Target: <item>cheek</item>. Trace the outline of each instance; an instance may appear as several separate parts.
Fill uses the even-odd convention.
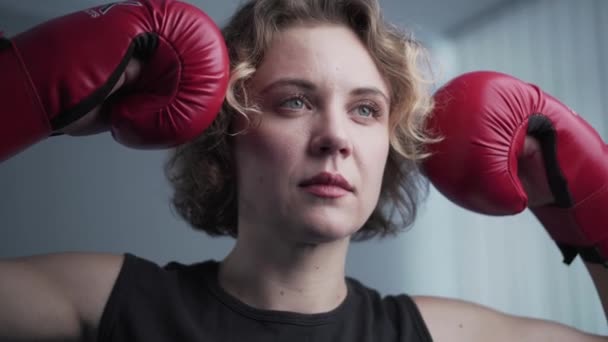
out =
[[[376,185],[378,189],[379,192],[382,185],[386,167],[389,152],[388,147],[382,154],[378,154],[379,158],[375,161],[376,165],[382,166],[380,167],[379,167],[375,170],[376,174],[375,173],[376,179]]]
[[[241,175],[240,179],[247,178],[253,180],[258,184],[265,184],[270,182],[290,167],[293,156],[293,145],[285,134],[278,132],[272,132],[258,128],[249,130],[247,133],[236,137],[235,152],[237,167]]]
[[[373,196],[379,195],[380,193],[384,175],[390,148],[388,141],[388,136],[381,136],[377,140],[369,141],[365,148],[365,164],[367,167],[365,172],[367,173],[366,177],[369,181],[370,189],[374,194]]]
[[[374,175],[383,174],[389,151],[390,147],[388,135],[381,131],[380,134],[376,134],[375,138],[366,140],[362,149],[364,149],[364,153],[368,167],[368,171]]]

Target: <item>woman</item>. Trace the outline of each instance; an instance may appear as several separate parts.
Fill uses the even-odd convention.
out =
[[[232,73],[228,95],[220,116],[198,140],[178,149],[166,168],[176,190],[174,202],[179,212],[195,227],[213,235],[234,235],[237,245],[221,263],[210,261],[192,265],[170,264],[163,268],[131,255],[59,255],[31,258],[2,264],[2,272],[12,279],[23,279],[0,294],[8,300],[10,293],[27,296],[27,304],[9,306],[12,315],[10,339],[65,339],[131,341],[430,341],[565,340],[596,341],[604,340],[556,324],[507,316],[472,304],[452,300],[401,295],[385,297],[344,275],[345,259],[350,240],[390,235],[413,221],[420,192],[425,190],[417,175],[417,162],[425,157],[423,146],[430,141],[421,128],[432,105],[419,64],[424,51],[407,35],[403,35],[382,22],[378,2],[371,0],[333,1],[258,1],[245,4],[223,30],[230,53]],[[45,320],[21,313],[28,306],[34,307]],[[392,224],[396,212],[406,224]]]
[[[175,203],[178,210],[193,226],[214,235],[236,236],[236,246],[218,268],[218,282],[238,308],[253,310],[280,331],[287,319],[309,326],[309,330],[297,331],[316,340],[396,340],[401,333],[403,340],[430,339],[425,324],[435,340],[516,340],[527,333],[529,338],[561,334],[565,341],[584,336],[558,325],[510,317],[471,304],[434,298],[414,298],[425,323],[419,320],[417,311],[406,296],[388,297],[382,305],[374,294],[344,279],[345,258],[350,239],[397,233],[399,228],[390,223],[387,207],[400,212],[402,222],[412,222],[420,192],[424,189],[419,182],[416,163],[425,156],[423,146],[431,140],[420,127],[432,105],[419,62],[424,61],[424,52],[410,36],[398,32],[382,22],[377,2],[371,1],[332,2],[328,1],[256,1],[243,6],[224,30],[233,70],[228,100],[213,128],[200,140],[177,151],[169,166],[176,189]],[[369,305],[351,306],[349,314],[342,311],[349,303],[351,291],[369,300]],[[330,318],[350,322],[320,331]]]

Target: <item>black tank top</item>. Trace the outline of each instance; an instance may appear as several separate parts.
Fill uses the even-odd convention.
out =
[[[320,342],[381,342],[385,341],[398,342],[431,341],[430,335],[415,304],[409,296],[403,295],[381,297],[377,291],[370,289],[353,279],[347,277],[348,293],[346,298],[334,311],[318,314],[306,314],[256,309],[245,304],[223,290],[218,284],[217,277],[219,263],[214,260],[188,265],[173,262],[163,267],[130,254],[125,254],[125,260],[103,313],[99,328],[99,341],[127,342],[191,342],[221,341],[226,342],[255,342],[259,341]]]

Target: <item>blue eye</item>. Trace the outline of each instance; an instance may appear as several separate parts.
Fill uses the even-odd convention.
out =
[[[281,106],[290,109],[300,109],[304,108],[305,104],[305,102],[300,98],[292,98],[282,102]]]
[[[373,109],[367,106],[359,106],[357,109],[359,114],[366,117],[372,116],[374,113]]]
[[[379,116],[379,114],[380,110],[376,107],[370,104],[362,104],[364,105],[359,105],[356,109],[356,114],[357,114],[364,117],[374,117]]]

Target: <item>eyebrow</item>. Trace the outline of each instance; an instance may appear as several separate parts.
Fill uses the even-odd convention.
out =
[[[351,91],[351,95],[373,95],[382,97],[388,103],[386,104],[390,104],[390,100],[388,96],[383,92],[379,89],[375,87],[365,87],[361,88],[357,88]]]
[[[295,86],[303,89],[309,91],[313,91],[318,88],[311,82],[303,79],[293,78],[282,78],[268,85],[261,90],[260,94],[266,93],[276,88],[284,86]]]
[[[268,85],[261,90],[260,94],[266,93],[276,88],[283,86],[294,86],[309,91],[313,91],[317,89],[317,86],[313,83],[307,80],[298,78],[282,78]],[[390,103],[389,97],[382,91],[376,87],[362,87],[354,89],[350,92],[350,95],[371,95],[380,96]]]

